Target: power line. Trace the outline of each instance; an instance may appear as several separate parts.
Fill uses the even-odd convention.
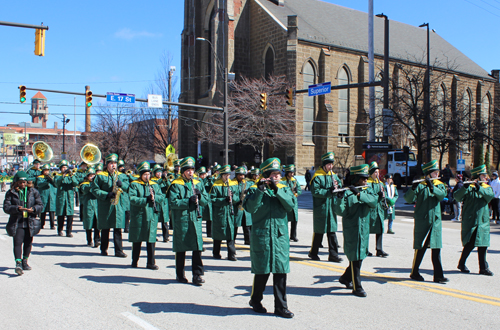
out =
[[[500,10],[500,8],[497,7],[483,0],[479,0],[484,3],[485,3],[490,6],[498,10]]]
[[[488,10],[483,7],[479,6],[479,5],[472,2],[468,0],[464,0],[464,1],[477,7],[495,16],[500,18],[500,15],[498,15]]]

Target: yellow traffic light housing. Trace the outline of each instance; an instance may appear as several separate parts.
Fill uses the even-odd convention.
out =
[[[261,93],[260,96],[261,100],[260,98],[260,107],[262,110],[266,110],[267,108],[267,93]]]
[[[92,107],[92,92],[89,90],[87,90],[86,93],[86,107]]]
[[[38,56],[44,56],[45,46],[45,30],[41,29],[36,29],[35,36],[35,49],[34,54]]]
[[[26,86],[22,85],[20,87],[19,85],[20,95],[20,102],[23,103],[26,101]]]
[[[291,88],[287,89],[286,88],[286,92],[287,102],[286,100],[287,105],[292,106],[293,106],[294,90]]]

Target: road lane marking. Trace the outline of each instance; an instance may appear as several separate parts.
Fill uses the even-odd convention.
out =
[[[160,330],[149,323],[135,315],[131,313],[127,312],[123,312],[120,314],[126,317],[130,320],[143,328],[147,330]]]

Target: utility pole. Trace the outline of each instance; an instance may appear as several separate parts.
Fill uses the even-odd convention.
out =
[[[369,83],[373,83],[375,81],[374,70],[374,38],[373,34],[374,28],[373,0],[369,0],[368,26],[368,49]],[[376,138],[375,124],[375,87],[370,85],[369,90],[369,141],[375,142]]]
[[[85,101],[85,132],[88,133],[91,131],[91,117],[90,106],[88,106],[86,99]],[[91,90],[90,89],[90,86],[86,85],[88,86],[85,86],[85,94],[84,94],[86,97],[87,91]]]
[[[168,75],[168,101],[172,103],[172,91],[171,93],[172,87],[172,76],[176,69],[175,66],[171,66]],[[168,104],[168,144],[170,145],[172,142],[172,123],[171,106],[172,105]]]
[[[66,119],[66,115],[64,113],[63,115],[63,144],[62,159],[66,159],[65,144],[65,128],[66,124],[70,121],[70,119]]]

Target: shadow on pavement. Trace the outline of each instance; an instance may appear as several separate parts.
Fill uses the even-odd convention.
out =
[[[114,276],[93,276],[90,275],[86,276],[81,276],[80,278],[90,281],[98,283],[115,284],[129,284],[133,285],[146,284],[159,284],[166,285],[174,283],[179,283],[174,279],[160,279],[143,277],[123,276],[116,275]],[[146,269],[147,271],[152,272],[151,270]]]
[[[193,303],[159,303],[142,302],[138,302],[131,305],[138,308],[140,312],[149,314],[154,313],[181,313],[202,315],[217,316],[248,315],[251,314],[257,314],[250,307],[246,308],[228,307],[195,304]],[[263,316],[274,316],[271,312],[266,314],[260,314]]]
[[[384,273],[382,274],[391,273],[398,273],[407,274],[408,276],[408,280],[412,269],[410,268],[394,268],[386,267],[388,268],[382,267],[374,267],[373,269],[378,273]],[[419,270],[420,274],[433,275],[433,270],[429,269],[421,269]],[[407,281],[407,278],[402,279]],[[445,273],[447,273],[446,271],[445,269]]]
[[[0,267],[0,275],[3,275],[9,277],[18,277],[18,275],[14,272],[14,268]],[[12,271],[12,273],[7,272],[8,270]]]
[[[34,255],[56,256],[94,256],[94,257],[99,255],[100,257],[100,251],[96,249],[92,250],[96,252],[90,252],[70,251],[39,251],[35,249],[31,253]]]
[[[310,296],[317,297],[329,295],[340,295],[351,294],[351,290],[345,293],[343,292],[335,292],[345,288],[345,286],[337,282],[338,283],[332,282],[327,282],[333,285],[333,287],[318,287],[316,288],[311,286],[305,287],[287,286],[286,291],[287,295]],[[233,296],[246,296],[250,297],[252,289],[252,286],[236,286],[234,289],[246,291],[243,293],[234,294]],[[264,294],[273,295],[272,278],[270,278],[266,287]]]
[[[225,266],[213,265],[209,265],[205,264],[205,272],[216,272],[235,271],[250,271],[250,267],[244,267],[246,266],[241,267],[235,266]]]
[[[55,264],[58,265],[64,268],[73,269],[111,269],[109,268],[119,269],[130,268],[130,264],[119,265],[113,264],[103,264],[91,262],[82,262],[80,263],[59,263]]]
[[[63,244],[55,243],[41,243],[33,242],[32,246],[37,247],[43,248],[45,247],[49,247],[68,248],[79,248],[87,246],[87,244],[67,244],[61,243]],[[91,248],[90,246],[89,249]]]

